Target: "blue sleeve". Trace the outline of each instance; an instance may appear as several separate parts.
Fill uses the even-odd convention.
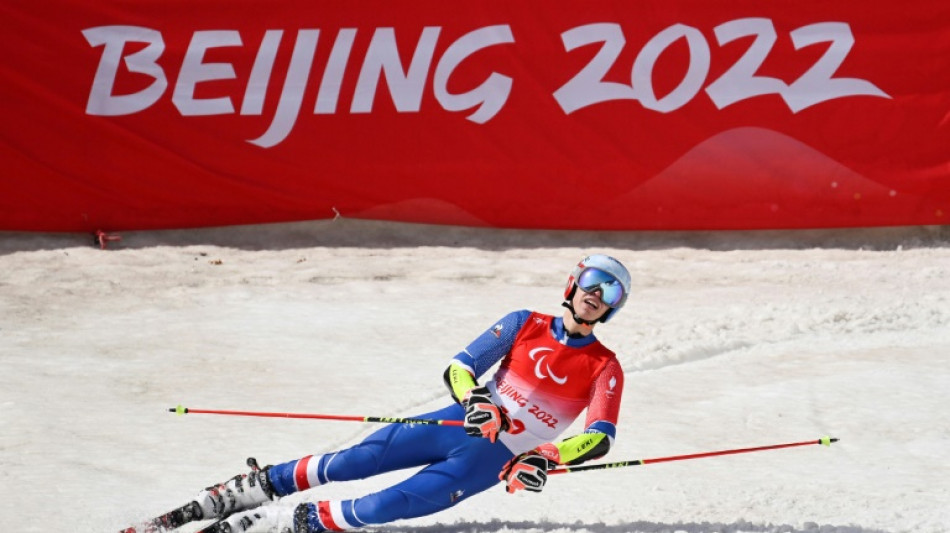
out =
[[[528,310],[520,310],[508,314],[479,336],[462,351],[453,358],[453,362],[460,364],[467,369],[477,378],[486,372],[509,352],[518,333],[532,312]]]
[[[612,441],[616,435],[616,426],[610,422],[604,421],[596,421],[588,426],[585,430],[585,433],[606,433]]]

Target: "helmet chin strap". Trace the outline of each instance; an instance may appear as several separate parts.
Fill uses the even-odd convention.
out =
[[[569,300],[565,300],[561,305],[566,308],[571,312],[573,320],[579,324],[592,328],[599,320],[599,319],[591,321],[582,318],[578,316],[572,304]]]

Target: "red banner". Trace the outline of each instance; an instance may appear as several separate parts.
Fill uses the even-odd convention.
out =
[[[497,227],[576,229],[734,229],[946,224],[950,215],[950,4],[943,0],[892,3],[850,0],[789,2],[676,0],[658,2],[574,1],[227,0],[11,1],[0,4],[2,29],[0,230],[81,231],[190,227],[346,217]]]

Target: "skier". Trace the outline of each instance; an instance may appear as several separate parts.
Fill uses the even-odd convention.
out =
[[[338,531],[432,514],[450,507],[503,481],[509,493],[524,489],[539,493],[545,485],[548,469],[556,465],[576,464],[606,455],[615,436],[624,376],[615,355],[592,335],[595,324],[611,320],[626,302],[632,279],[620,261],[605,255],[590,255],[574,266],[565,288],[562,318],[521,309],[502,318],[452,359],[443,376],[454,403],[420,418],[462,420],[464,427],[450,426],[391,424],[379,430],[351,448],[261,468],[250,458],[251,472],[200,492],[191,506],[189,520],[214,518],[220,520],[202,531],[233,533],[267,527],[295,533]],[[404,481],[372,494],[350,500],[322,500],[293,507],[261,504],[330,482],[354,480],[394,470],[425,466]],[[585,432],[557,442],[553,442],[585,408],[587,412]],[[476,381],[500,360],[499,368],[485,385]]]

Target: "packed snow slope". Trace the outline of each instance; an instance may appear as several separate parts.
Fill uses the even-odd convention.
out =
[[[671,532],[950,532],[950,232],[947,227],[825,231],[705,233],[612,233],[508,231],[338,220],[315,223],[125,234],[105,252],[78,235],[0,234],[0,470],[4,474],[0,532],[113,532],[188,501],[201,488],[243,471],[248,455],[266,464],[334,450],[357,441],[377,426],[363,423],[170,414],[169,407],[387,416],[415,415],[449,402],[440,377],[449,359],[503,314],[523,307],[557,315],[568,271],[585,253],[602,252],[621,258],[633,273],[634,291],[625,309],[596,333],[618,353],[627,377],[617,441],[606,461],[636,459],[836,437],[840,443],[554,476],[542,494],[507,494],[500,486],[439,515],[395,523],[380,530],[410,533]],[[302,498],[351,498],[389,485],[408,473],[395,473],[364,481],[320,487],[276,505],[293,505]]]

